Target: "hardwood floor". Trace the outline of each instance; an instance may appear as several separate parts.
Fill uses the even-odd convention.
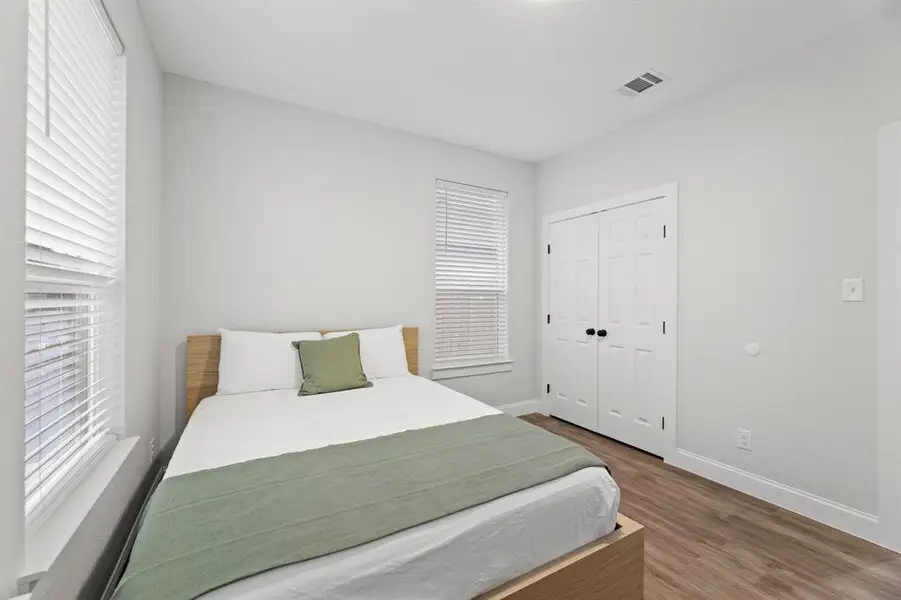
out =
[[[541,415],[527,415],[524,419],[583,445],[608,463],[622,491],[620,512],[646,526],[645,600],[877,599],[901,600],[901,556],[741,493],[667,465],[660,460],[639,451],[561,421]]]

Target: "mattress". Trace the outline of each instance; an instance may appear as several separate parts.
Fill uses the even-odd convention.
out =
[[[472,598],[613,531],[619,503],[619,488],[604,468],[588,468],[551,482],[537,486],[352,549],[259,574],[203,595],[203,600],[460,600]],[[413,375],[374,381],[374,387],[299,398],[295,389],[209,397],[197,407],[175,451],[166,472],[165,478],[243,461],[377,437],[403,431],[468,420],[499,413],[496,409],[428,380]]]

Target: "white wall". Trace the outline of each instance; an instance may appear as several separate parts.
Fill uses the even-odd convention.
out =
[[[539,167],[539,214],[544,215],[608,197],[676,180],[680,186],[680,202],[678,447],[793,488],[819,497],[844,506],[821,505],[824,509],[844,511],[850,518],[877,512],[876,284],[877,129],[901,117],[901,20],[893,18],[861,25],[849,33],[817,43],[760,70],[736,76],[736,82],[676,105]],[[857,275],[868,279],[867,303],[841,304],[840,279]],[[753,430],[754,453],[736,449],[736,428]],[[759,342],[763,352],[755,359],[742,352],[745,342]]]
[[[27,54],[27,0],[4,0],[0,5],[0,283],[0,405],[0,521],[0,598],[7,598],[13,593],[23,559],[23,447],[24,391],[23,366],[24,328],[23,324],[24,266],[25,113]]]
[[[125,394],[126,400],[125,431],[128,436],[141,436],[144,440],[143,449],[149,449],[149,442],[159,435],[159,334],[160,312],[159,276],[161,189],[161,152],[163,93],[163,76],[137,0],[106,2],[110,14],[126,46],[127,58],[127,115],[126,236]]]
[[[50,572],[67,574],[52,584],[36,589],[36,598],[70,598],[104,548],[107,539],[150,464],[146,443],[158,431],[158,295],[156,291],[158,275],[159,145],[161,106],[161,74],[136,0],[106,2],[128,52],[128,95],[127,266],[127,334],[126,435],[142,437],[138,456],[129,455],[100,504],[94,507],[91,519],[84,522]],[[24,563],[26,541],[22,500],[23,396],[24,219],[25,117],[27,41],[27,0],[4,0],[0,5],[0,194],[0,327],[0,453],[0,599],[12,594]]]
[[[187,334],[215,332],[219,327],[271,330],[289,330],[402,323],[420,326],[423,373],[429,374],[432,324],[434,209],[434,179],[442,178],[507,190],[511,205],[510,319],[511,352],[516,361],[514,372],[445,382],[495,405],[537,398],[534,352],[535,337],[534,166],[179,77],[167,75],[163,143],[164,169],[163,247],[162,438],[167,440],[183,425],[184,341]]]
[[[901,420],[901,332],[901,121],[884,128],[880,133],[879,173],[880,177],[878,221],[879,259],[879,315],[878,319],[879,339],[878,415],[879,423],[879,514],[884,544],[901,553],[901,437],[897,433],[897,427]]]

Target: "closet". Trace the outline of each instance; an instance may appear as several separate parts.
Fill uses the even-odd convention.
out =
[[[588,206],[545,219],[548,252],[544,279],[547,320],[543,337],[544,368],[551,415],[662,457],[675,445],[677,240],[676,229],[677,189],[672,185],[626,196],[593,206]]]

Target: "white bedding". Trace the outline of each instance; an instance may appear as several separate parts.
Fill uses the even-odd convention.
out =
[[[614,530],[620,490],[604,468],[589,468],[553,481],[358,547],[302,563],[282,567],[221,588],[203,596],[205,600],[463,600],[478,595]],[[495,409],[426,379],[410,376],[377,380],[372,388],[299,398],[294,389],[207,398],[196,409],[170,461],[165,478],[253,459],[376,437],[402,431],[462,421],[500,412]]]

